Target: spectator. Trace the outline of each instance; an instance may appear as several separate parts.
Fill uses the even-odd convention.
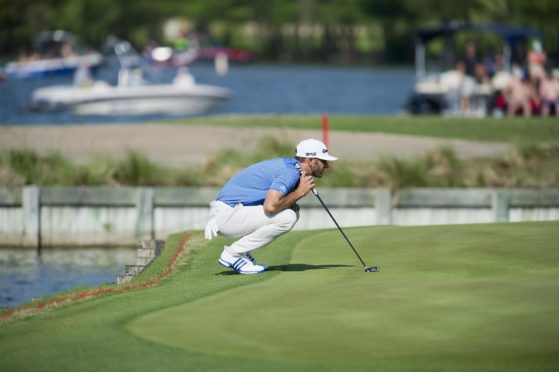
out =
[[[555,79],[550,73],[544,75],[544,76],[540,83],[539,89],[539,93],[541,100],[541,111],[543,116],[547,117],[550,115],[552,108],[554,111],[556,116],[559,116],[559,80]]]
[[[480,84],[490,84],[490,78],[486,65],[482,63],[478,63],[475,67],[475,78],[477,83]]]
[[[456,69],[460,77],[460,81],[458,87],[458,92],[460,104],[460,109],[463,115],[469,115],[471,110],[471,98],[474,92],[476,83],[474,78],[466,74],[466,66],[463,61],[459,61],[456,66]]]
[[[478,64],[476,47],[474,43],[470,41],[466,43],[465,48],[465,54],[461,61],[464,63],[465,69],[465,74],[471,77],[475,77],[475,73],[476,65]]]
[[[528,54],[527,58],[528,60],[528,64],[531,65],[536,65],[545,66],[547,62],[547,58],[546,54],[543,50],[542,45],[540,41],[537,40],[532,42],[532,48]]]
[[[174,84],[182,86],[191,86],[195,85],[195,80],[193,76],[190,73],[187,67],[181,67],[177,70],[177,74],[175,77],[173,81]]]
[[[74,75],[74,77],[73,82],[75,86],[85,87],[87,86],[91,86],[94,82],[90,69],[87,63],[82,63],[76,71]]]
[[[547,61],[547,57],[545,53],[542,48],[541,42],[536,40],[532,44],[532,48],[527,56],[527,62],[529,75],[530,79],[534,82],[541,80],[545,75],[545,68]]]
[[[491,57],[487,57],[484,59],[484,63],[488,74],[491,79],[494,76],[499,72],[504,70],[504,63],[502,54],[495,54]]]
[[[134,68],[130,73],[128,83],[127,85],[133,87],[142,86],[147,84],[147,82],[144,78],[144,74],[142,69],[140,68]]]
[[[533,90],[528,77],[519,69],[515,69],[513,73],[513,78],[511,82],[504,91],[504,93],[507,103],[507,110],[508,116],[515,116],[518,111],[522,112],[523,116],[528,117],[532,115],[531,99],[533,98]]]

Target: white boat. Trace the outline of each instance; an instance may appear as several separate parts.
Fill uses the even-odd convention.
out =
[[[34,41],[35,54],[17,61],[10,62],[6,65],[5,72],[6,76],[16,78],[37,78],[55,75],[68,74],[72,74],[81,66],[87,66],[94,71],[103,61],[103,56],[98,52],[91,50],[87,50],[81,46],[74,35],[66,31],[58,30],[56,31],[44,31],[38,34]]]
[[[198,84],[192,81],[177,81],[171,84],[143,84],[139,85],[121,82],[124,79],[119,79],[120,83],[115,87],[103,81],[98,81],[89,86],[53,86],[36,89],[33,93],[30,108],[34,110],[48,111],[68,109],[77,115],[129,116],[142,115],[154,115],[161,114],[175,116],[187,116],[205,113],[214,109],[229,98],[231,92],[227,89],[215,86]]]
[[[93,82],[87,72],[79,69],[75,77],[74,85],[54,86],[39,88],[33,92],[30,106],[31,110],[49,111],[67,109],[78,115],[127,116],[153,115],[188,116],[206,113],[214,109],[230,97],[230,91],[225,88],[209,85],[198,84],[185,66],[180,68],[172,84],[149,83],[143,79],[143,70],[139,67],[143,61],[141,57],[128,42],[111,36],[107,42],[107,48],[112,48],[119,61],[121,67],[118,76],[118,82],[116,86],[111,85],[104,81]]]

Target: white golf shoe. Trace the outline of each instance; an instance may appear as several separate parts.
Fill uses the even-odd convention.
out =
[[[266,265],[259,263],[257,263],[253,256],[248,252],[240,255],[243,256],[246,258],[255,265],[258,265],[264,267],[265,269],[269,269],[268,268]]]
[[[254,274],[262,272],[266,270],[265,266],[255,264],[249,259],[245,256],[237,255],[232,255],[224,250],[218,260],[220,264],[226,267],[235,269],[238,273],[243,274]]]

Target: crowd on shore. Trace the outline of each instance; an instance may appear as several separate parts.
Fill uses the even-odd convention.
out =
[[[493,86],[494,90],[489,103],[489,109],[493,115],[521,116],[525,117],[559,115],[559,70],[553,70],[539,41],[534,41],[523,63],[513,65],[510,74],[504,72],[503,57],[499,54],[480,61],[476,53],[476,47],[474,43],[470,42],[466,44],[464,56],[457,62],[456,69],[463,77],[460,86],[460,107],[463,114],[467,116],[471,109],[471,100],[476,84]]]

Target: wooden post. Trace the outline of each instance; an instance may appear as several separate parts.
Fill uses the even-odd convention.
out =
[[[376,190],[375,201],[375,206],[377,217],[377,225],[392,225],[392,218],[391,191],[386,188],[380,188]]]
[[[505,190],[493,190],[492,195],[492,209],[494,217],[495,222],[509,222],[509,193]]]
[[[136,236],[141,239],[146,237],[153,239],[155,235],[154,216],[154,189],[141,187],[137,189],[136,209],[137,211]]]
[[[40,250],[42,245],[41,232],[41,219],[40,196],[40,189],[36,186],[27,186],[22,189],[23,228],[23,246],[35,246]]]

